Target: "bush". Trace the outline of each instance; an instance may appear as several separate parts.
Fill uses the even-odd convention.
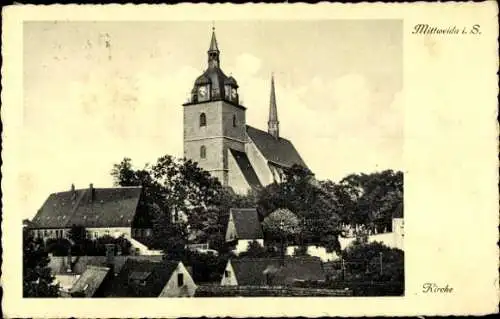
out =
[[[70,242],[66,239],[62,238],[57,238],[59,239],[48,239],[45,244],[45,251],[54,255],[55,256],[66,256],[68,253],[70,245],[71,246]]]
[[[307,247],[308,246],[299,246],[295,248],[294,253],[293,255],[297,257],[300,256],[308,256]]]

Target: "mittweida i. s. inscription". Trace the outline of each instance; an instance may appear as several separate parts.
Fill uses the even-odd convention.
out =
[[[456,25],[444,27],[442,26],[434,26],[427,24],[416,24],[413,29],[412,34],[421,35],[481,35],[480,25],[476,24],[469,26],[456,26]]]
[[[422,292],[425,293],[452,293],[454,289],[447,284],[444,286],[440,286],[435,283],[424,283],[422,288],[423,288]]]

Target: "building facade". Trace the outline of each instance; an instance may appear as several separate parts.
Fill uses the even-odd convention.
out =
[[[307,167],[303,160],[291,142],[280,136],[274,79],[271,79],[271,89],[268,126],[267,132],[247,125],[246,120],[246,107],[242,105],[240,100],[237,81],[231,76],[226,76],[221,67],[220,53],[214,30],[207,55],[207,68],[195,81],[191,91],[189,101],[183,105],[184,137],[184,157],[197,162],[200,167],[208,171],[225,186],[229,186],[237,193],[244,194],[253,189],[257,189],[273,182],[281,180],[283,169],[296,165]]]
[[[94,188],[91,183],[87,189],[76,189],[72,184],[70,190],[50,194],[31,222],[29,228],[34,238],[46,239],[68,238],[72,226],[83,226],[89,238],[94,239],[105,236],[118,237],[122,236],[142,247],[138,240],[152,236],[152,221],[142,201],[142,187]]]

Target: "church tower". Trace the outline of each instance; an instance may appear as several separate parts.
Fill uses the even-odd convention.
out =
[[[225,186],[227,186],[229,177],[228,158],[229,149],[244,152],[246,139],[246,121],[245,114],[246,108],[239,104],[238,84],[233,77],[225,75],[221,68],[220,53],[214,28],[213,27],[210,44],[207,53],[208,61],[206,70],[195,80],[189,101],[183,105],[184,137],[184,157],[197,162],[200,167],[208,171]]]

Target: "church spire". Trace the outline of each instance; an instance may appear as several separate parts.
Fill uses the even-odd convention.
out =
[[[215,28],[213,25],[212,30],[212,35],[210,45],[208,52],[208,61],[209,67],[219,67],[220,61],[219,57],[220,53],[217,42],[215,32]]]
[[[276,98],[275,94],[274,75],[272,75],[271,80],[271,84],[270,103],[269,110],[268,129],[268,133],[272,135],[276,138],[279,138],[279,124],[277,112]]]

